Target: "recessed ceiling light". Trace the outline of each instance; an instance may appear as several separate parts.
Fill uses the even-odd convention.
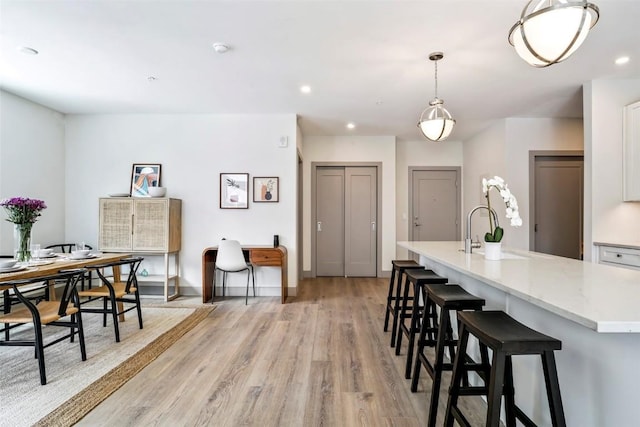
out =
[[[351,129],[349,130],[355,129],[356,125],[354,123],[350,122],[346,124],[347,129]]]
[[[615,62],[616,65],[623,65],[628,63],[630,59],[628,56],[621,56],[616,59]]]
[[[220,54],[225,53],[230,49],[229,46],[223,43],[213,43],[213,45],[212,46],[215,51],[215,52],[220,53]]]
[[[38,55],[39,53],[37,50],[26,46],[20,46],[19,48],[18,46],[18,51],[24,54],[31,55]]]
[[[311,87],[307,85],[304,85],[300,87],[300,91],[303,93],[307,94],[311,92]]]

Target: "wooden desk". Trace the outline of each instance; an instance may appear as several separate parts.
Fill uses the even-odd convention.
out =
[[[288,274],[287,251],[285,247],[281,246],[275,248],[271,246],[261,246],[247,245],[242,247],[246,259],[257,266],[269,266],[280,267],[281,271],[281,303],[285,304],[288,294]],[[203,303],[211,301],[212,297],[212,286],[214,278],[215,264],[218,248],[215,246],[204,249],[202,255],[202,299]]]

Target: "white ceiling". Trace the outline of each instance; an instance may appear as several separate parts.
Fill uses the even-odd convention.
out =
[[[640,0],[593,0],[600,9],[600,19],[582,47],[565,62],[543,69],[533,68],[520,59],[508,43],[507,34],[525,6],[526,0],[319,1],[222,1],[140,0],[118,1],[92,0],[52,1],[0,0],[0,88],[65,113],[140,113],[297,114],[303,135],[396,135],[399,139],[422,140],[416,125],[420,113],[434,96],[434,65],[427,58],[432,51],[443,51],[445,56],[438,66],[439,95],[458,122],[451,139],[464,140],[494,120],[506,117],[582,117],[581,85],[590,80],[604,78],[640,78]],[[232,49],[221,56],[212,49],[212,42],[226,42]],[[624,67],[614,65],[614,58],[628,54],[632,61]],[[39,50],[38,56],[25,55],[16,49],[24,45]],[[303,96],[298,88],[307,83],[313,92]],[[344,128],[349,120],[358,125],[353,131]]]

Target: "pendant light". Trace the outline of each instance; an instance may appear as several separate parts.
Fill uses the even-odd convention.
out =
[[[599,10],[597,6],[584,0],[530,0],[524,8],[520,18],[509,32],[509,42],[515,49],[519,56],[531,65],[538,67],[546,67],[565,60],[579,48],[586,38],[591,28],[595,25],[599,18]]]
[[[443,141],[450,135],[453,129],[455,122],[448,110],[443,105],[443,100],[438,98],[437,89],[438,89],[437,72],[437,61],[441,60],[444,56],[442,52],[434,52],[429,55],[429,59],[435,63],[435,98],[430,102],[428,107],[423,111],[418,122],[418,126],[425,137],[432,141]]]

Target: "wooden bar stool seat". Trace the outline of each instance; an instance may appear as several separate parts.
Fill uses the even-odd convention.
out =
[[[515,403],[515,392],[513,382],[512,355],[540,355],[544,374],[552,425],[564,427],[566,423],[562,404],[555,360],[553,351],[561,349],[561,341],[538,332],[520,323],[502,311],[459,311],[458,316],[460,331],[457,354],[455,360],[444,426],[453,427],[454,418],[462,427],[470,425],[457,404],[459,396],[480,395],[487,395],[487,407],[486,426],[495,427],[500,426],[500,413],[502,396],[505,396],[506,427],[516,427],[516,419],[528,426],[537,426]],[[461,381],[465,369],[466,350],[470,334],[493,351],[489,380],[483,387],[462,386]]]
[[[407,269],[419,269],[424,270],[424,266],[419,265],[415,260],[392,260],[392,269],[388,292],[384,324],[384,331],[387,332],[390,316],[393,316],[392,331],[390,344],[391,348],[395,346],[398,324],[398,314],[401,308],[400,303],[402,296],[402,291],[404,274]]]
[[[430,407],[427,425],[431,427],[436,426],[436,420],[442,376],[442,371],[452,371],[457,341],[454,337],[450,313],[464,310],[481,310],[485,304],[485,300],[469,293],[458,284],[434,284],[423,287],[423,296],[426,307],[436,306],[440,308],[439,320],[429,315],[428,310],[423,310],[423,315],[419,335],[415,362],[411,385],[412,392],[416,392],[422,364],[432,379],[432,389],[430,401]],[[484,345],[481,349],[484,364],[478,366],[480,370],[486,370],[488,363],[488,353]],[[435,357],[432,364],[425,351],[425,347],[435,347]],[[444,363],[445,347],[449,349],[449,358],[451,363]]]
[[[429,316],[436,316],[434,306],[426,307],[420,304],[420,296],[422,287],[429,284],[442,284],[447,283],[448,279],[437,274],[431,270],[425,269],[409,269],[405,271],[406,281],[401,302],[401,309],[398,316],[399,322],[395,354],[399,356],[403,334],[408,338],[405,378],[410,379],[412,365],[415,340],[415,336],[419,333],[419,323],[423,309],[427,311]],[[413,295],[411,298],[409,292],[412,289]],[[404,321],[410,319],[409,325]]]

